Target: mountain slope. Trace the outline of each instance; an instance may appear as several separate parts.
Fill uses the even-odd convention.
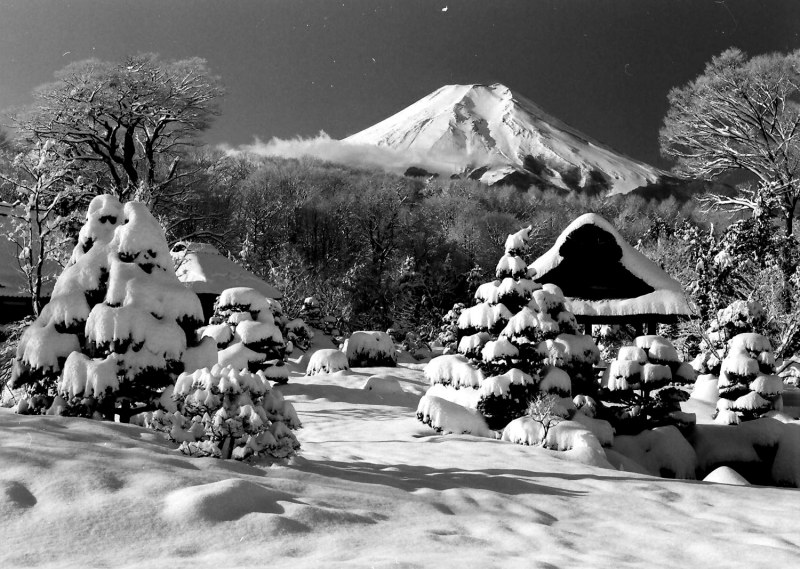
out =
[[[426,169],[445,175],[464,174],[489,184],[504,183],[550,185],[565,189],[616,194],[659,183],[667,176],[665,172],[620,154],[543,111],[539,106],[501,84],[485,85],[446,85],[383,121],[344,139],[347,143],[385,147],[419,156],[427,156]]]

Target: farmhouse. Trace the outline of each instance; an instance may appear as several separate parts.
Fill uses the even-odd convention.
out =
[[[535,270],[534,280],[542,284],[552,283],[560,287],[567,298],[567,307],[581,324],[631,324],[641,329],[646,326],[648,333],[654,333],[657,323],[673,323],[690,317],[691,312],[681,285],[656,264],[626,242],[612,225],[599,215],[589,213],[578,217],[564,230],[550,249],[529,266]]]
[[[268,298],[279,300],[282,296],[281,292],[273,286],[220,253],[218,249],[211,244],[188,242],[180,242],[171,249],[178,279],[197,294],[202,303],[204,315],[207,321],[213,312],[213,303],[222,291],[234,287],[251,287]]]

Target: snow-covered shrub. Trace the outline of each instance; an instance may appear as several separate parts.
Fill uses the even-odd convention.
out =
[[[472,434],[477,436],[492,437],[492,433],[486,424],[481,414],[476,411],[466,408],[460,405],[432,395],[425,395],[420,400],[417,411],[417,418],[423,423],[428,425],[437,432],[460,434]]]
[[[775,374],[775,359],[769,339],[757,333],[741,333],[728,340],[728,353],[721,363],[718,387],[720,397],[714,417],[715,422],[723,424],[737,424],[741,421],[759,418],[770,410],[782,410],[783,379]]]
[[[390,336],[386,332],[374,331],[356,331],[345,341],[342,350],[346,355],[350,367],[389,366],[396,366],[397,357],[394,344]]]
[[[669,340],[657,335],[635,337],[633,346],[620,347],[616,359],[610,363],[602,378],[600,396],[606,404],[608,417],[620,432],[635,433],[645,429],[667,424],[683,424],[685,417],[681,414],[680,403],[688,398],[688,393],[682,390],[682,386],[694,383],[696,374],[689,364],[681,361],[677,351]]]
[[[721,363],[727,353],[728,343],[734,336],[744,333],[765,333],[769,328],[766,310],[758,301],[750,301],[738,300],[723,308],[718,310],[716,318],[711,321],[703,339],[699,345],[700,352],[692,363],[699,373],[719,375]]]
[[[23,407],[29,412],[43,413],[51,404],[54,412],[84,416],[102,416],[111,420],[117,413],[124,422],[133,414],[147,409],[187,366],[187,358],[196,362],[198,354],[189,351],[199,343],[194,331],[202,322],[202,307],[196,295],[180,283],[175,274],[163,230],[144,204],[130,201],[123,206],[114,196],[96,196],[89,205],[86,220],[67,266],[57,280],[49,303],[38,318],[24,333],[19,343],[12,376],[14,386],[23,388],[26,395]]]
[[[314,336],[313,332],[302,319],[297,318],[287,322],[285,326],[287,339],[288,341],[292,342],[293,346],[305,350],[309,349],[310,343]]]
[[[269,382],[263,371],[252,373],[247,370],[217,364],[212,367],[199,369],[191,373],[182,373],[177,379],[171,398],[177,402],[178,410],[172,413],[161,410],[148,414],[145,422],[146,426],[166,432],[171,439],[181,444],[180,451],[190,455],[243,459],[263,452],[275,457],[285,457],[295,453],[300,446],[292,431],[301,427],[300,422],[291,403],[285,401],[279,391],[271,389]]]
[[[215,301],[213,314],[208,325],[198,330],[199,337],[212,337],[219,349],[219,363],[224,366],[230,366],[236,369],[247,369],[252,372],[263,371],[267,377],[279,383],[286,383],[288,379],[288,370],[284,364],[285,357],[292,345],[285,336],[308,339],[312,336],[301,319],[287,322],[283,315],[280,303],[263,295],[254,289],[246,287],[235,287],[224,290]]]
[[[307,366],[306,375],[312,375],[324,373],[334,373],[340,371],[349,369],[348,359],[344,352],[337,349],[320,349],[312,354]]]
[[[448,354],[454,352],[459,338],[459,329],[457,324],[461,313],[466,307],[463,303],[457,303],[444,316],[436,338],[445,348],[444,354]]]

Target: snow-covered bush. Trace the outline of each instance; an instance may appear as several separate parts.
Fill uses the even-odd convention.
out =
[[[269,382],[263,371],[252,373],[247,370],[217,364],[212,367],[199,369],[191,373],[181,373],[176,382],[171,398],[177,403],[177,411],[170,413],[160,409],[147,415],[145,425],[167,433],[171,439],[181,444],[180,451],[190,455],[243,459],[263,452],[275,457],[285,457],[295,453],[300,446],[292,431],[301,427],[300,422],[291,403],[285,401],[278,390],[272,390]]]
[[[444,354],[453,353],[456,349],[456,345],[459,340],[459,334],[458,321],[462,312],[467,307],[462,303],[456,303],[451,310],[448,311],[443,318],[437,335],[437,339],[445,348]]]
[[[460,434],[472,434],[478,436],[491,437],[492,434],[480,413],[444,399],[431,395],[425,395],[420,400],[417,412],[417,418],[423,423],[429,426],[437,432]]]
[[[718,310],[716,318],[712,320],[699,346],[700,352],[693,362],[694,367],[701,373],[709,373],[719,376],[721,363],[727,352],[728,341],[738,334],[747,333],[763,333],[768,329],[767,313],[761,304],[757,301],[736,300],[724,308]]]
[[[741,333],[728,340],[728,352],[721,364],[718,386],[720,396],[714,416],[715,422],[723,424],[737,424],[743,420],[752,420],[760,417],[770,410],[782,410],[783,379],[775,374],[775,359],[769,339],[757,333]]]
[[[218,362],[224,366],[230,366],[236,369],[247,369],[252,372],[264,371],[265,376],[279,383],[286,383],[288,379],[288,368],[283,364],[287,352],[291,352],[292,344],[285,339],[284,333],[297,335],[298,330],[302,338],[310,338],[312,334],[301,320],[286,322],[279,302],[266,297],[254,289],[246,287],[235,287],[224,290],[215,301],[213,314],[208,325],[201,328],[198,332],[199,336],[212,338],[216,343],[219,350]]]
[[[334,373],[340,371],[349,369],[348,359],[344,352],[337,349],[320,349],[313,353],[308,363],[306,371],[306,375],[312,375],[324,373]]]
[[[678,352],[669,340],[657,335],[635,337],[633,346],[624,346],[620,348],[616,359],[610,363],[602,378],[600,397],[606,404],[608,417],[620,432],[636,433],[644,429],[672,423],[683,423],[685,418],[681,413],[680,402],[688,399],[688,393],[682,390],[681,386],[694,383],[696,374],[690,364],[681,361]]]
[[[102,416],[111,420],[117,413],[124,422],[132,415],[151,407],[161,393],[190,363],[198,361],[196,329],[202,322],[202,307],[196,295],[180,283],[175,274],[163,230],[144,204],[133,202],[122,205],[114,196],[96,196],[89,205],[86,220],[67,266],[57,280],[49,303],[20,339],[12,373],[12,385],[23,388],[25,395],[17,410],[38,413],[47,411],[84,416]]]
[[[346,355],[350,367],[389,366],[396,366],[397,357],[394,344],[390,336],[386,332],[374,331],[356,331],[345,341],[342,350]]]

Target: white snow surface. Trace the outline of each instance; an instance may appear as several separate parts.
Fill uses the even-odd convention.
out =
[[[489,167],[480,180],[491,183],[516,170],[522,170],[526,156],[532,156],[557,172],[547,178],[551,183],[566,188],[559,174],[577,168],[584,179],[593,170],[599,170],[607,176],[613,193],[624,193],[658,180],[663,172],[618,153],[550,115],[533,102],[499,83],[490,85],[476,84],[444,86],[383,121],[344,139],[344,143],[356,145],[375,145],[426,157],[425,168],[447,175],[482,166]]]
[[[542,277],[557,266],[564,258],[558,253],[561,247],[572,232],[585,225],[592,224],[609,233],[615,240],[622,251],[621,265],[629,271],[653,288],[654,292],[634,298],[592,301],[574,298],[567,298],[566,308],[575,315],[589,315],[610,316],[640,314],[679,315],[690,315],[691,311],[679,282],[671,277],[656,264],[625,241],[613,225],[597,214],[587,213],[577,218],[565,228],[551,248],[532,263],[529,267],[535,270],[537,276]]]
[[[616,454],[626,471],[610,470],[597,437],[576,421],[561,422],[558,446],[573,446],[565,453],[470,435],[438,435],[415,418],[420,396],[429,388],[418,363],[306,377],[299,362],[290,361],[291,383],[273,388],[294,405],[304,427],[296,433],[302,445],[299,456],[287,461],[236,462],[183,456],[157,433],[139,427],[66,417],[17,415],[0,408],[0,533],[0,567],[141,567],[145,553],[148,565],[170,567],[245,567],[269,565],[297,569],[465,567],[595,567],[672,569],[676,567],[794,567],[800,552],[800,538],[793,523],[800,508],[800,493],[795,490],[666,480],[636,473],[643,468]],[[759,425],[700,429],[707,452],[742,449],[742,455],[758,457],[751,444],[778,440],[795,425],[760,419]],[[380,397],[362,388],[369,376],[392,373],[405,392]],[[749,435],[744,446],[736,442],[739,428]],[[794,458],[780,458],[780,468],[792,468]]]

